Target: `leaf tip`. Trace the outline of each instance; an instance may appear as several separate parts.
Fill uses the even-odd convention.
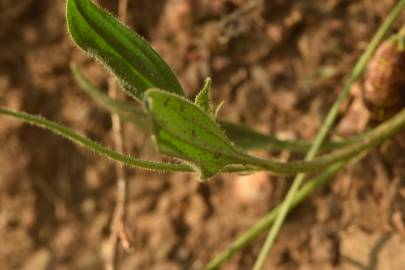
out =
[[[203,110],[203,111],[211,116],[213,115],[212,104],[210,96],[211,87],[212,85],[212,81],[210,77],[207,77],[202,88],[195,98],[195,99],[194,103]]]

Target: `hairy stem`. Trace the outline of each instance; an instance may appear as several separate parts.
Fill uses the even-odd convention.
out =
[[[259,167],[276,173],[287,174],[298,172],[310,172],[337,162],[346,160],[351,158],[364,150],[374,147],[383,141],[391,137],[400,131],[405,128],[405,108],[389,120],[381,124],[369,132],[367,134],[362,140],[343,147],[329,154],[322,155],[315,159],[312,158],[305,161],[300,161],[280,162],[275,160],[261,159],[249,156],[245,157],[246,162],[251,165],[255,165]]]
[[[152,170],[163,171],[186,172],[191,172],[194,170],[187,165],[156,162],[139,159],[125,155],[121,153],[110,149],[72,130],[52,121],[50,121],[39,116],[29,114],[22,112],[17,112],[0,107],[0,114],[7,115],[16,118],[32,125],[47,129],[54,133],[81,145],[88,149],[93,151],[100,155],[119,162],[129,166]]]
[[[267,170],[274,173],[289,174],[305,171],[314,171],[337,162],[346,160],[362,151],[372,147],[389,138],[405,127],[405,109],[404,109],[389,120],[380,125],[368,133],[368,136],[361,141],[346,146],[330,154],[324,155],[311,161],[300,161],[282,162],[275,160],[269,160],[261,159],[245,155],[239,158],[242,165],[230,165],[225,167],[221,172],[247,172],[252,171]],[[0,114],[8,115],[33,125],[47,129],[70,140],[79,144],[101,155],[129,166],[146,169],[154,170],[180,172],[193,172],[192,167],[182,164],[163,163],[144,160],[128,156],[119,152],[110,149],[76,132],[57,123],[50,121],[38,116],[32,115],[22,112],[17,112],[0,107]]]

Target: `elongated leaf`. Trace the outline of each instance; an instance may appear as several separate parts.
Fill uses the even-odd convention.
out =
[[[145,94],[145,105],[151,116],[153,121],[154,133],[154,138],[158,148],[161,153],[176,157],[190,162],[196,169],[199,173],[199,178],[204,179],[213,175],[218,172],[226,165],[240,163],[243,156],[242,152],[235,148],[212,118],[199,107],[187,100],[177,95],[156,89],[150,89]]]
[[[122,87],[132,96],[139,99],[142,99],[144,91],[149,88],[157,87],[180,95],[184,95],[182,88],[176,77],[170,68],[152,48],[148,44],[145,40],[121,23],[110,14],[88,0],[67,0],[67,21],[68,29],[72,38],[77,45],[92,56],[100,60],[109,69],[115,74]]]

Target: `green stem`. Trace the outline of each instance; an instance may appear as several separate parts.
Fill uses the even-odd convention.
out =
[[[249,243],[266,230],[274,221],[278,214],[280,210],[280,204],[274,208],[256,224],[236,240],[222,253],[218,255],[213,259],[205,266],[204,270],[210,270],[219,269],[220,266],[227,261],[237,252],[248,245]],[[329,167],[321,174],[315,178],[309,181],[302,187],[300,189],[295,196],[292,202],[291,208],[295,207],[308,197],[313,191],[320,187],[325,185],[331,178],[334,175],[345,166],[346,166],[347,162],[340,162],[342,163],[337,163]]]
[[[405,127],[405,108],[389,120],[380,125],[368,133],[368,136],[363,140],[344,147],[330,154],[324,155],[312,161],[300,161],[282,162],[275,160],[266,160],[244,155],[239,158],[242,165],[230,165],[225,167],[221,172],[245,172],[263,170],[267,170],[274,173],[291,174],[304,171],[314,171],[331,164],[345,160],[356,155],[360,152],[376,145],[382,141],[392,136]],[[36,126],[42,127],[90,149],[101,155],[120,162],[126,165],[134,167],[138,167],[146,169],[167,171],[188,172],[194,171],[190,166],[181,164],[174,164],[149,161],[130,157],[110,149],[74,131],[59,124],[45,119],[41,117],[21,112],[16,112],[0,107],[0,114],[8,115]]]
[[[299,172],[306,172],[315,171],[320,168],[325,167],[334,163],[347,160],[361,152],[375,146],[399,132],[401,129],[405,128],[405,108],[389,120],[381,124],[369,132],[361,141],[348,145],[329,154],[322,155],[315,159],[313,159],[314,155],[312,152],[307,155],[306,161],[291,161],[286,163],[275,160],[262,159],[249,156],[244,156],[244,159],[241,159],[241,163],[245,162],[250,165],[255,165],[261,168],[274,172],[284,174],[289,174]]]
[[[57,123],[50,121],[38,116],[32,115],[22,112],[13,111],[0,107],[0,114],[8,115],[28,123],[51,131],[63,137],[94,151],[100,155],[122,163],[129,166],[146,169],[164,171],[187,172],[193,171],[191,167],[181,164],[173,164],[156,162],[139,159],[131,157],[110,149],[76,132]]]
[[[342,92],[328,113],[323,124],[306,156],[306,162],[314,159],[333,124],[338,113],[338,111],[342,103],[347,96],[353,83],[359,78],[366,67],[369,60],[386,33],[395,20],[399,15],[405,6],[405,0],[400,0],[387,17],[373,38],[368,45],[365,51],[357,62],[352,71],[350,76],[346,82]],[[295,177],[292,185],[289,190],[278,214],[276,220],[269,233],[256,261],[253,269],[258,270],[262,269],[269,252],[282,226],[292,204],[294,197],[305,178],[305,174],[301,173]]]

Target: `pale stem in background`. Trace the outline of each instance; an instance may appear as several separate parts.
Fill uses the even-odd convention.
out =
[[[311,161],[315,158],[327,135],[333,126],[341,105],[348,95],[352,86],[360,77],[367,66],[367,64],[370,59],[389,28],[405,7],[405,0],[400,0],[393,8],[377,32],[369,43],[366,49],[353,68],[350,75],[346,80],[342,91],[328,113],[305,158],[305,161]],[[267,257],[291,207],[294,197],[305,179],[306,175],[305,173],[299,173],[295,178],[285,198],[282,203],[274,223],[257,258],[253,270],[259,270],[263,269]]]
[[[116,162],[115,168],[117,183],[117,199],[111,226],[111,233],[108,247],[109,249],[107,253],[106,264],[106,270],[116,270],[119,257],[119,243],[126,250],[130,249],[131,244],[126,231],[126,208],[127,204],[128,182],[126,175],[125,168]],[[112,133],[115,151],[124,152],[124,136],[122,127],[122,123],[118,114],[112,112],[111,116],[112,124]],[[118,7],[118,15],[121,21],[125,23],[127,19],[127,12],[128,0],[119,0]],[[109,89],[108,94],[112,99],[116,99],[119,97],[117,89],[117,84],[115,78],[111,76],[108,81]]]

